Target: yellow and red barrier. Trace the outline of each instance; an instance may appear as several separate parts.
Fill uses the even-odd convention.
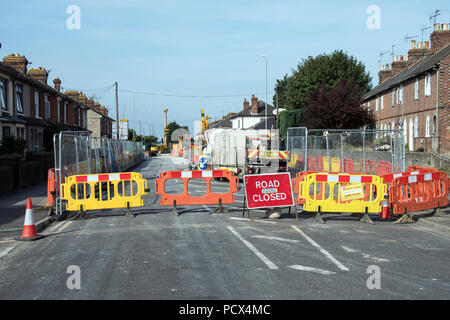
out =
[[[71,176],[65,179],[65,183],[61,184],[61,199],[67,201],[66,206],[66,211],[82,211],[100,209],[129,208],[134,207],[140,207],[144,205],[142,198],[143,195],[147,194],[147,180],[142,178],[142,174],[134,172],[126,173],[113,173],[99,174],[79,175]]]

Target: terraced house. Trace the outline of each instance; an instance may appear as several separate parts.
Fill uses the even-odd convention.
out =
[[[386,130],[403,130],[405,142],[409,151],[417,151],[434,152],[442,154],[450,154],[450,68],[450,31],[447,24],[435,24],[434,29],[430,37],[430,41],[420,42],[413,40],[407,56],[394,56],[394,60],[391,65],[382,65],[379,72],[379,85],[363,97],[363,106],[373,111],[375,117],[377,129]]]
[[[63,130],[76,131],[95,131],[101,136],[111,136],[113,120],[109,117],[106,108],[95,103],[82,94],[74,91],[61,92],[61,80],[56,77],[53,81],[54,87],[48,86],[48,71],[43,68],[28,68],[29,61],[24,56],[17,54],[11,54],[3,58],[3,62],[0,62],[0,143],[4,136],[13,136],[27,141],[27,151],[44,151],[45,147],[44,140],[44,131],[55,123],[60,124]],[[95,114],[100,123],[100,131],[96,127],[91,130],[88,120],[89,113]]]

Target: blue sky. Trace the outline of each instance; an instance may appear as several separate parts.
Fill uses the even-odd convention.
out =
[[[249,100],[252,93],[265,100],[265,62],[261,55],[268,55],[268,93],[270,103],[276,80],[291,72],[303,58],[341,49],[364,63],[372,77],[374,86],[378,83],[379,52],[390,51],[393,44],[397,54],[406,54],[411,44],[404,39],[405,35],[417,35],[416,41],[421,41],[421,26],[430,26],[429,16],[437,9],[447,9],[436,20],[442,24],[450,21],[450,7],[447,1],[436,0],[432,2],[415,0],[401,1],[355,1],[281,1],[255,0],[243,1],[177,1],[173,0],[155,1],[108,1],[100,0],[78,1],[52,0],[28,1],[3,1],[0,8],[0,57],[16,52],[25,55],[35,68],[40,66],[50,69],[49,84],[57,76],[61,79],[63,88],[82,90],[89,96],[95,95],[98,101],[108,107],[112,118],[116,117],[114,90],[103,89],[119,81],[119,116],[130,119],[131,125],[139,129],[139,120],[146,135],[152,124],[155,135],[161,138],[163,127],[163,109],[168,108],[168,119],[194,129],[194,121],[199,120],[201,107],[215,119],[227,113],[241,110],[244,96]],[[70,15],[65,12],[70,5],[77,5],[81,11],[81,30],[69,30],[65,24]],[[381,9],[381,29],[370,30],[366,24],[370,15],[366,11],[371,4]],[[171,97],[136,94],[121,90],[128,90],[175,95],[206,96],[241,95],[236,97],[208,98]],[[431,30],[427,30],[423,38],[428,41]],[[390,62],[390,55],[383,57],[384,64]]]

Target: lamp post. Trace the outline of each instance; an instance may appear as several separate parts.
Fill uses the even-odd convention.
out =
[[[266,73],[265,80],[265,128],[267,131],[267,55],[262,55],[263,58],[265,58],[265,75]]]

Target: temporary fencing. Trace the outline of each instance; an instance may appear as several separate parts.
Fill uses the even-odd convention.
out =
[[[380,167],[383,173],[391,167],[394,172],[398,172],[405,171],[405,160],[403,132],[398,130],[353,130],[315,129],[309,130],[303,127],[296,128],[288,128],[287,133],[287,150],[289,155],[288,170],[293,173],[301,171],[338,172],[355,173],[375,175],[379,175]],[[306,160],[300,168],[293,159],[301,157]],[[390,163],[390,167],[385,164]]]
[[[116,140],[103,137],[99,138],[91,137],[90,132],[68,131],[64,131],[54,135],[53,139],[54,145],[55,172],[56,184],[56,196],[55,207],[57,216],[63,212],[63,205],[60,193],[60,187],[67,177],[76,175],[126,171],[131,167],[141,162],[144,158],[142,143],[125,140]]]
[[[214,211],[224,212],[223,204],[233,204],[235,201],[234,193],[238,191],[239,181],[233,172],[228,170],[190,170],[186,171],[168,171],[160,173],[159,178],[155,179],[155,194],[161,195],[160,205],[167,206],[174,206],[174,214],[178,214],[176,207],[178,205],[218,205],[219,207]],[[201,179],[206,181],[206,191],[203,196],[192,196],[189,192],[189,188],[188,184],[191,179]],[[211,181],[216,178],[228,179],[229,185],[228,193],[216,193],[211,191]],[[166,182],[172,179],[177,179],[182,181],[183,185],[183,192],[179,194],[168,194],[166,187]]]
[[[104,174],[76,175],[68,177],[65,182],[61,186],[61,196],[62,200],[67,201],[66,206],[66,211],[82,211],[100,209],[129,208],[134,207],[140,207],[144,205],[142,196],[147,194],[147,180],[142,178],[142,174],[133,172],[125,173],[112,173]]]

